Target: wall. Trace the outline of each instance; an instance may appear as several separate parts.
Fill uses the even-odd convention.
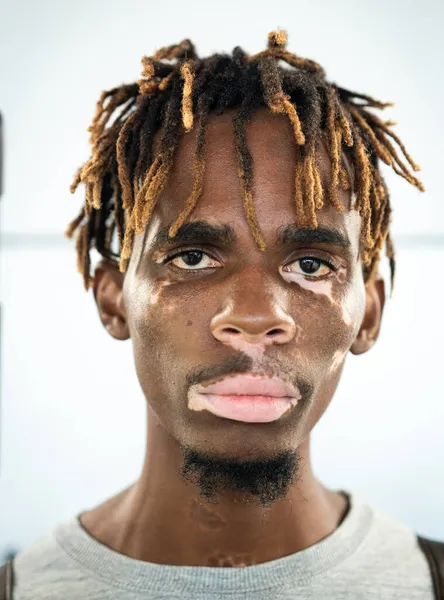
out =
[[[324,65],[330,78],[347,87],[399,104],[386,115],[399,122],[398,132],[423,168],[422,176],[428,191],[423,196],[389,172],[387,176],[395,207],[394,233],[399,245],[397,291],[387,310],[381,339],[369,355],[350,358],[335,400],[313,433],[313,455],[316,474],[331,487],[352,489],[422,533],[444,539],[444,492],[443,389],[440,372],[444,329],[441,317],[443,291],[442,268],[444,257],[444,211],[440,190],[440,172],[443,153],[442,78],[436,76],[438,57],[443,55],[442,23],[444,4],[430,0],[420,3],[376,0],[370,4],[348,0],[301,2],[246,3],[170,2],[166,6],[145,2],[107,0],[66,2],[24,0],[10,4],[0,20],[0,108],[5,120],[5,189],[1,204],[1,300],[3,308],[1,395],[0,553],[10,544],[21,548],[60,521],[125,487],[137,476],[144,452],[144,402],[134,374],[130,344],[113,342],[101,328],[91,297],[83,293],[75,267],[74,251],[60,234],[81,203],[82,191],[73,198],[67,191],[75,170],[87,158],[87,130],[100,90],[140,77],[140,57],[161,46],[190,36],[203,54],[240,45],[252,52],[263,48],[267,32],[278,26],[288,29],[291,49]]]

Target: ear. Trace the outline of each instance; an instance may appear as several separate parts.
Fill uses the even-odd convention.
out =
[[[380,329],[382,316],[385,303],[385,282],[381,275],[377,274],[367,282],[365,287],[366,291],[366,305],[364,317],[358,334],[350,349],[353,354],[357,355],[367,352],[374,344],[378,338]]]
[[[126,315],[123,299],[123,285],[124,275],[120,272],[117,264],[103,260],[95,269],[93,288],[95,300],[97,305],[100,318],[106,330],[115,338],[119,340],[125,340],[129,338],[129,329],[127,324]]]

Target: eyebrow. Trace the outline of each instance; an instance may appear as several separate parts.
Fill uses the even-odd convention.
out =
[[[349,248],[351,244],[349,238],[340,230],[332,228],[319,227],[316,229],[298,227],[296,224],[291,224],[279,230],[276,239],[276,243],[282,245],[288,245],[301,243],[316,244],[328,244],[342,247]]]
[[[183,224],[178,230],[174,238],[167,236],[172,223],[162,227],[155,236],[152,242],[152,250],[156,251],[171,243],[204,243],[225,246],[235,246],[237,238],[233,227],[227,224],[215,225],[205,221],[194,221]],[[296,224],[290,224],[281,228],[276,235],[276,244],[283,246],[298,244],[326,244],[349,248],[351,244],[347,236],[341,231],[337,229],[321,227],[314,229],[300,227]]]
[[[178,230],[175,236],[171,239],[168,235],[169,230],[172,223],[162,227],[155,236],[152,243],[152,249],[155,251],[160,249],[166,245],[173,243],[203,243],[225,246],[235,245],[236,241],[236,236],[233,227],[227,224],[219,225],[211,224],[205,221],[194,221],[192,222],[184,223]]]

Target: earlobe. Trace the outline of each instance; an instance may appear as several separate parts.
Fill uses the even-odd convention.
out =
[[[129,338],[129,331],[123,299],[123,282],[124,276],[119,270],[117,265],[103,260],[96,268],[94,276],[93,290],[100,318],[105,328],[113,338],[120,340],[125,340]]]
[[[367,352],[374,344],[378,338],[380,329],[383,311],[385,303],[385,283],[383,278],[377,273],[371,280],[367,282],[365,287],[366,291],[366,306],[363,320],[357,336],[350,349],[351,352],[356,355]]]

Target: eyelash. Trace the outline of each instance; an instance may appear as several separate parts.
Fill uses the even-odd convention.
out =
[[[198,252],[204,255],[209,257],[214,260],[219,260],[214,258],[209,254],[203,250],[199,248],[195,248],[191,247],[186,249],[181,250],[178,252],[167,255],[162,262],[163,265],[168,263],[175,259],[175,258],[180,257],[188,253],[193,252]],[[186,271],[188,269],[179,269],[182,271]],[[198,269],[201,271],[206,269]],[[209,268],[215,268],[214,266]],[[188,270],[193,270],[192,268]]]
[[[339,263],[337,263],[324,257],[321,257],[314,253],[309,253],[305,255],[298,258],[287,264],[290,265],[301,260],[305,258],[313,258],[318,260],[329,268],[334,272],[338,271],[340,267]],[[176,258],[180,257],[189,252],[200,252],[205,255],[215,260],[212,256],[203,250],[198,248],[188,248],[175,253],[174,252],[166,256],[162,262],[163,266]],[[182,272],[200,272],[211,269],[218,268],[216,267],[209,267],[201,269],[182,269],[173,265],[170,266]],[[305,276],[310,277],[308,274]]]

